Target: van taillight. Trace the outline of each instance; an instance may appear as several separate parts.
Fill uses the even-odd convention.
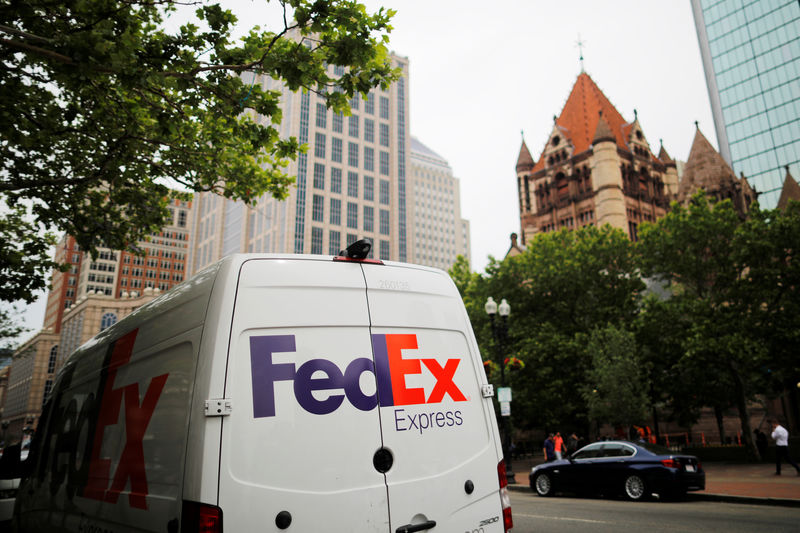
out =
[[[507,489],[508,481],[506,475],[506,470],[503,459],[498,464],[497,468],[500,488],[500,494],[502,507],[504,530],[505,532],[509,532],[513,527],[512,513],[509,494]]]
[[[182,522],[181,533],[222,533],[222,510],[216,506],[189,501],[184,501],[182,508]]]

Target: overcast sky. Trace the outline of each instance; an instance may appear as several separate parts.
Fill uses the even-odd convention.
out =
[[[552,127],[553,115],[559,114],[581,69],[577,39],[583,41],[584,68],[626,120],[631,121],[636,108],[643,131],[656,154],[661,140],[672,158],[686,160],[693,139],[696,119],[706,137],[716,146],[716,139],[689,0],[529,0],[480,2],[469,0],[365,0],[369,12],[383,6],[396,10],[391,36],[391,50],[410,59],[410,133],[449,162],[460,183],[462,216],[471,222],[472,270],[483,271],[490,254],[501,259],[509,248],[509,233],[520,231],[515,166],[521,144],[521,130],[534,158],[538,159]],[[265,7],[263,0],[228,0],[221,3],[237,12],[242,33],[257,23],[266,29],[275,29],[275,8]],[[42,327],[44,298],[29,308],[24,322],[33,329]]]

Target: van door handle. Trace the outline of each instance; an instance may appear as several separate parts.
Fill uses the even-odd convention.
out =
[[[412,533],[427,530],[432,528],[436,526],[436,521],[430,520],[425,522],[417,524],[409,524],[401,526],[396,529],[396,533]]]

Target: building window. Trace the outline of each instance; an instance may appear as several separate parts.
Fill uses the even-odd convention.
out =
[[[317,103],[316,110],[316,126],[320,128],[326,128],[327,109],[324,103]]]
[[[367,95],[365,102],[365,112],[369,114],[374,114],[375,110],[375,98],[374,94],[370,92]]]
[[[358,205],[353,202],[348,202],[347,207],[347,227],[354,229],[358,229]]]
[[[380,174],[388,176],[390,174],[389,165],[389,156],[388,152],[380,151]]]
[[[356,234],[350,234],[348,233],[346,238],[347,246],[349,246],[354,243],[358,240],[358,238]]]
[[[374,178],[370,176],[364,176],[364,199],[370,201],[374,201]]]
[[[187,217],[187,212],[184,210],[180,210],[178,213],[178,226],[181,227],[186,227]]]
[[[117,322],[117,315],[113,313],[109,312],[102,315],[101,322],[101,331],[111,326]]]
[[[389,235],[390,231],[390,225],[389,221],[390,219],[388,210],[381,209],[380,212],[379,230],[381,235]]]
[[[374,121],[371,119],[365,119],[364,124],[364,140],[368,142],[374,142]]]
[[[325,166],[319,163],[314,163],[314,171],[313,184],[314,188],[319,189],[324,189],[325,177]]]
[[[332,161],[342,163],[342,138],[332,137],[332,150],[331,157]]]
[[[348,165],[352,167],[358,167],[358,163],[359,149],[358,144],[350,142],[348,145]]]
[[[315,157],[320,158],[326,158],[326,138],[325,134],[319,133],[315,133]]]
[[[343,132],[343,117],[342,113],[333,113],[332,118],[332,129],[334,132],[341,133]]]
[[[381,240],[379,244],[379,258],[382,260],[390,260],[390,250],[389,241]]]
[[[389,98],[382,96],[380,98],[380,118],[385,119],[389,119]]]
[[[389,128],[388,124],[382,123],[379,126],[379,141],[381,146],[389,147],[390,144],[389,139]]]
[[[364,169],[368,171],[374,171],[374,148],[364,146]]]
[[[53,382],[53,380],[48,379],[45,383],[42,405],[43,408],[49,397],[52,390]]]
[[[351,115],[349,118],[349,136],[357,138],[359,137],[359,119],[358,115]]]
[[[379,202],[385,205],[389,205],[389,199],[390,195],[389,193],[390,189],[388,180],[379,180]]]
[[[340,232],[332,229],[329,233],[329,255],[338,255],[339,251],[341,251],[341,236]]]
[[[178,273],[174,273],[172,277],[174,282],[175,281],[179,282],[183,280],[183,275]]]
[[[348,176],[347,191],[348,196],[355,198],[358,198],[358,174],[355,172],[348,172]]]
[[[311,252],[313,254],[322,254],[323,238],[323,232],[322,228],[316,227],[312,227]]]
[[[363,211],[363,228],[365,232],[374,232],[374,208],[371,206],[364,206]]]
[[[48,368],[47,373],[49,374],[55,371],[58,353],[58,345],[54,345],[51,349],[49,353]]]
[[[338,168],[332,167],[331,170],[331,191],[335,193],[341,193],[342,187],[342,170]]]
[[[341,225],[341,200],[336,198],[330,198],[330,223],[334,225]]]
[[[358,110],[360,103],[359,105],[360,98],[358,93],[357,93],[353,95],[353,96],[350,100],[350,105],[352,110]]]
[[[324,211],[324,200],[323,196],[315,194],[313,197],[312,220],[319,222],[322,222],[324,218],[323,209]]]

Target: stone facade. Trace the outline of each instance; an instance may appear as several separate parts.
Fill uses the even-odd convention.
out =
[[[534,162],[524,141],[517,162],[517,174],[522,246],[539,233],[591,225],[609,224],[624,231],[633,240],[637,239],[638,225],[644,221],[654,221],[664,215],[677,188],[678,176],[675,163],[662,146],[658,156],[653,153],[638,120],[626,121],[587,74],[581,71],[560,115],[554,118],[554,125],[538,161]]]

